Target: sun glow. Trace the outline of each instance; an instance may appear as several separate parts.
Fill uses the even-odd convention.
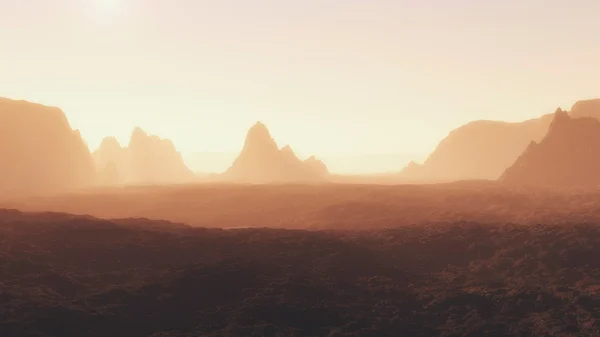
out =
[[[113,12],[117,10],[120,6],[121,2],[121,0],[92,0],[97,10],[105,12]]]

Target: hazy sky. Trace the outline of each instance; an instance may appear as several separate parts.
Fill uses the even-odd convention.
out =
[[[30,100],[62,107],[74,128],[79,128],[93,150],[105,135],[116,135],[124,144],[136,124],[152,133],[171,139],[183,153],[239,151],[247,130],[257,119],[265,122],[280,145],[290,144],[299,154],[428,154],[451,129],[474,119],[522,120],[553,111],[558,105],[568,109],[575,100],[600,96],[600,0],[261,0],[0,0],[0,96]]]

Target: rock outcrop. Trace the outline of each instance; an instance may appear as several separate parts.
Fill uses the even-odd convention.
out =
[[[103,182],[117,183],[115,179],[121,184],[165,184],[189,182],[194,178],[194,174],[186,166],[181,155],[170,140],[162,139],[156,136],[149,135],[139,127],[134,129],[128,147],[122,147],[116,139],[112,137],[105,138],[100,146],[94,153],[94,158]]]
[[[592,117],[573,118],[566,112],[559,109],[555,114],[547,135],[539,143],[531,142],[529,146],[510,168],[505,171],[499,181],[506,183],[524,185],[534,185],[568,187],[590,187],[600,185],[600,121]]]
[[[246,183],[270,183],[293,182],[314,182],[326,180],[329,173],[325,165],[320,161],[313,157],[303,161],[298,158],[290,147],[286,146],[280,149],[265,125],[258,121],[248,132],[244,146],[240,154],[229,169],[223,175],[224,179],[231,181]]]
[[[78,131],[72,129],[63,111],[55,107],[50,107],[28,102],[0,98],[0,195],[7,195],[11,196],[35,194],[49,194],[62,192],[87,186],[93,184],[96,172],[91,154],[86,144]]]

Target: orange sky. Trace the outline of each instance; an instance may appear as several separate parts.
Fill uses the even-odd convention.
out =
[[[373,154],[390,159],[376,169],[385,171],[399,165],[394,155],[426,156],[451,129],[474,119],[522,120],[553,111],[557,107],[570,108],[573,101],[600,96],[600,44],[596,42],[600,33],[600,1],[515,0],[497,1],[463,0],[352,0],[258,1],[228,0],[4,0],[0,2],[0,96],[60,106],[94,149],[105,135],[115,135],[125,144],[134,125],[171,140],[188,158],[201,151],[234,153],[241,148],[246,131],[257,119],[265,122],[280,145],[290,144],[300,155],[318,154],[339,171],[353,172],[352,158]],[[193,168],[203,170],[201,162]]]

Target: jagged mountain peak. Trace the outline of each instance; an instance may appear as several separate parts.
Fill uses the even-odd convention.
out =
[[[272,137],[266,125],[261,122],[257,122],[248,130],[245,142],[245,148],[258,148],[271,150],[278,149],[277,145],[275,141]]]
[[[102,141],[99,147],[100,149],[105,148],[122,148],[121,144],[120,143],[116,138],[117,137],[108,136],[110,137],[105,137]]]
[[[243,149],[230,168],[225,172],[224,176],[229,179],[242,182],[261,183],[295,181],[308,181],[319,180],[323,178],[323,168],[324,164],[320,163],[320,165],[311,161],[306,162],[299,159],[289,145],[279,148],[276,142],[272,137],[267,127],[262,122],[257,122],[254,126],[249,129]]]

